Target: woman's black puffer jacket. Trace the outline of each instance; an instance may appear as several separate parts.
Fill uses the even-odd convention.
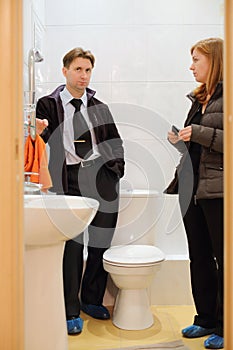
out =
[[[200,105],[192,93],[187,96],[192,100],[192,105],[185,122],[185,126],[192,124],[192,131],[191,141],[198,143],[202,146],[201,153],[199,171],[199,177],[196,195],[196,199],[202,199],[223,198],[223,85],[221,81],[217,86],[215,92],[211,97],[206,108],[205,112],[202,116],[200,125],[190,123],[193,117],[197,111]],[[177,193],[177,179],[175,178],[165,192],[171,194],[173,193]],[[179,165],[177,168],[176,176],[182,169],[182,165],[187,154],[185,151]],[[186,147],[182,147],[183,142],[181,141],[174,145],[179,151],[185,148],[189,148],[189,142],[186,143]]]

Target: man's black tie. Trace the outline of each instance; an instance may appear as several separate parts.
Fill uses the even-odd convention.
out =
[[[80,113],[80,108],[82,103],[82,99],[73,99],[69,102],[75,107],[75,110],[73,118],[74,140],[74,144],[76,153],[79,157],[83,159],[87,159],[93,152],[92,149],[92,145],[91,134],[87,124],[81,112]]]

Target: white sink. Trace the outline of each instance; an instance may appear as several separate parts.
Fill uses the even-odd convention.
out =
[[[24,221],[25,243],[25,345],[24,350],[67,350],[68,346],[63,289],[62,263],[65,241],[72,239],[79,235],[89,224],[95,216],[99,204],[96,200],[84,197],[55,195],[24,195]]]
[[[85,197],[58,195],[24,195],[24,223],[25,245],[47,245],[56,244],[60,241],[65,241],[75,237],[85,229],[95,216],[99,203],[93,199]]]

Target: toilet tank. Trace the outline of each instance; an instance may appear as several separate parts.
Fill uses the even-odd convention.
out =
[[[119,215],[116,230],[112,241],[112,245],[141,244],[145,244],[152,245],[156,244],[156,224],[162,212],[163,202],[163,195],[156,190],[138,189],[129,190],[121,189],[120,194]]]

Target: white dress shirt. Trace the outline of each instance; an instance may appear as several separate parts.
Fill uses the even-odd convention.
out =
[[[80,163],[83,160],[79,157],[78,157],[75,151],[74,142],[73,119],[73,117],[75,110],[74,106],[70,102],[74,97],[70,93],[66,87],[60,93],[61,98],[64,111],[64,119],[63,138],[64,150],[65,148],[66,164],[68,165]],[[91,134],[93,149],[93,154],[87,159],[90,160],[94,159],[100,156],[96,142],[96,140],[92,124],[89,118],[87,108],[87,96],[86,91],[82,97],[81,96],[82,104],[80,110],[85,119],[90,130]]]

